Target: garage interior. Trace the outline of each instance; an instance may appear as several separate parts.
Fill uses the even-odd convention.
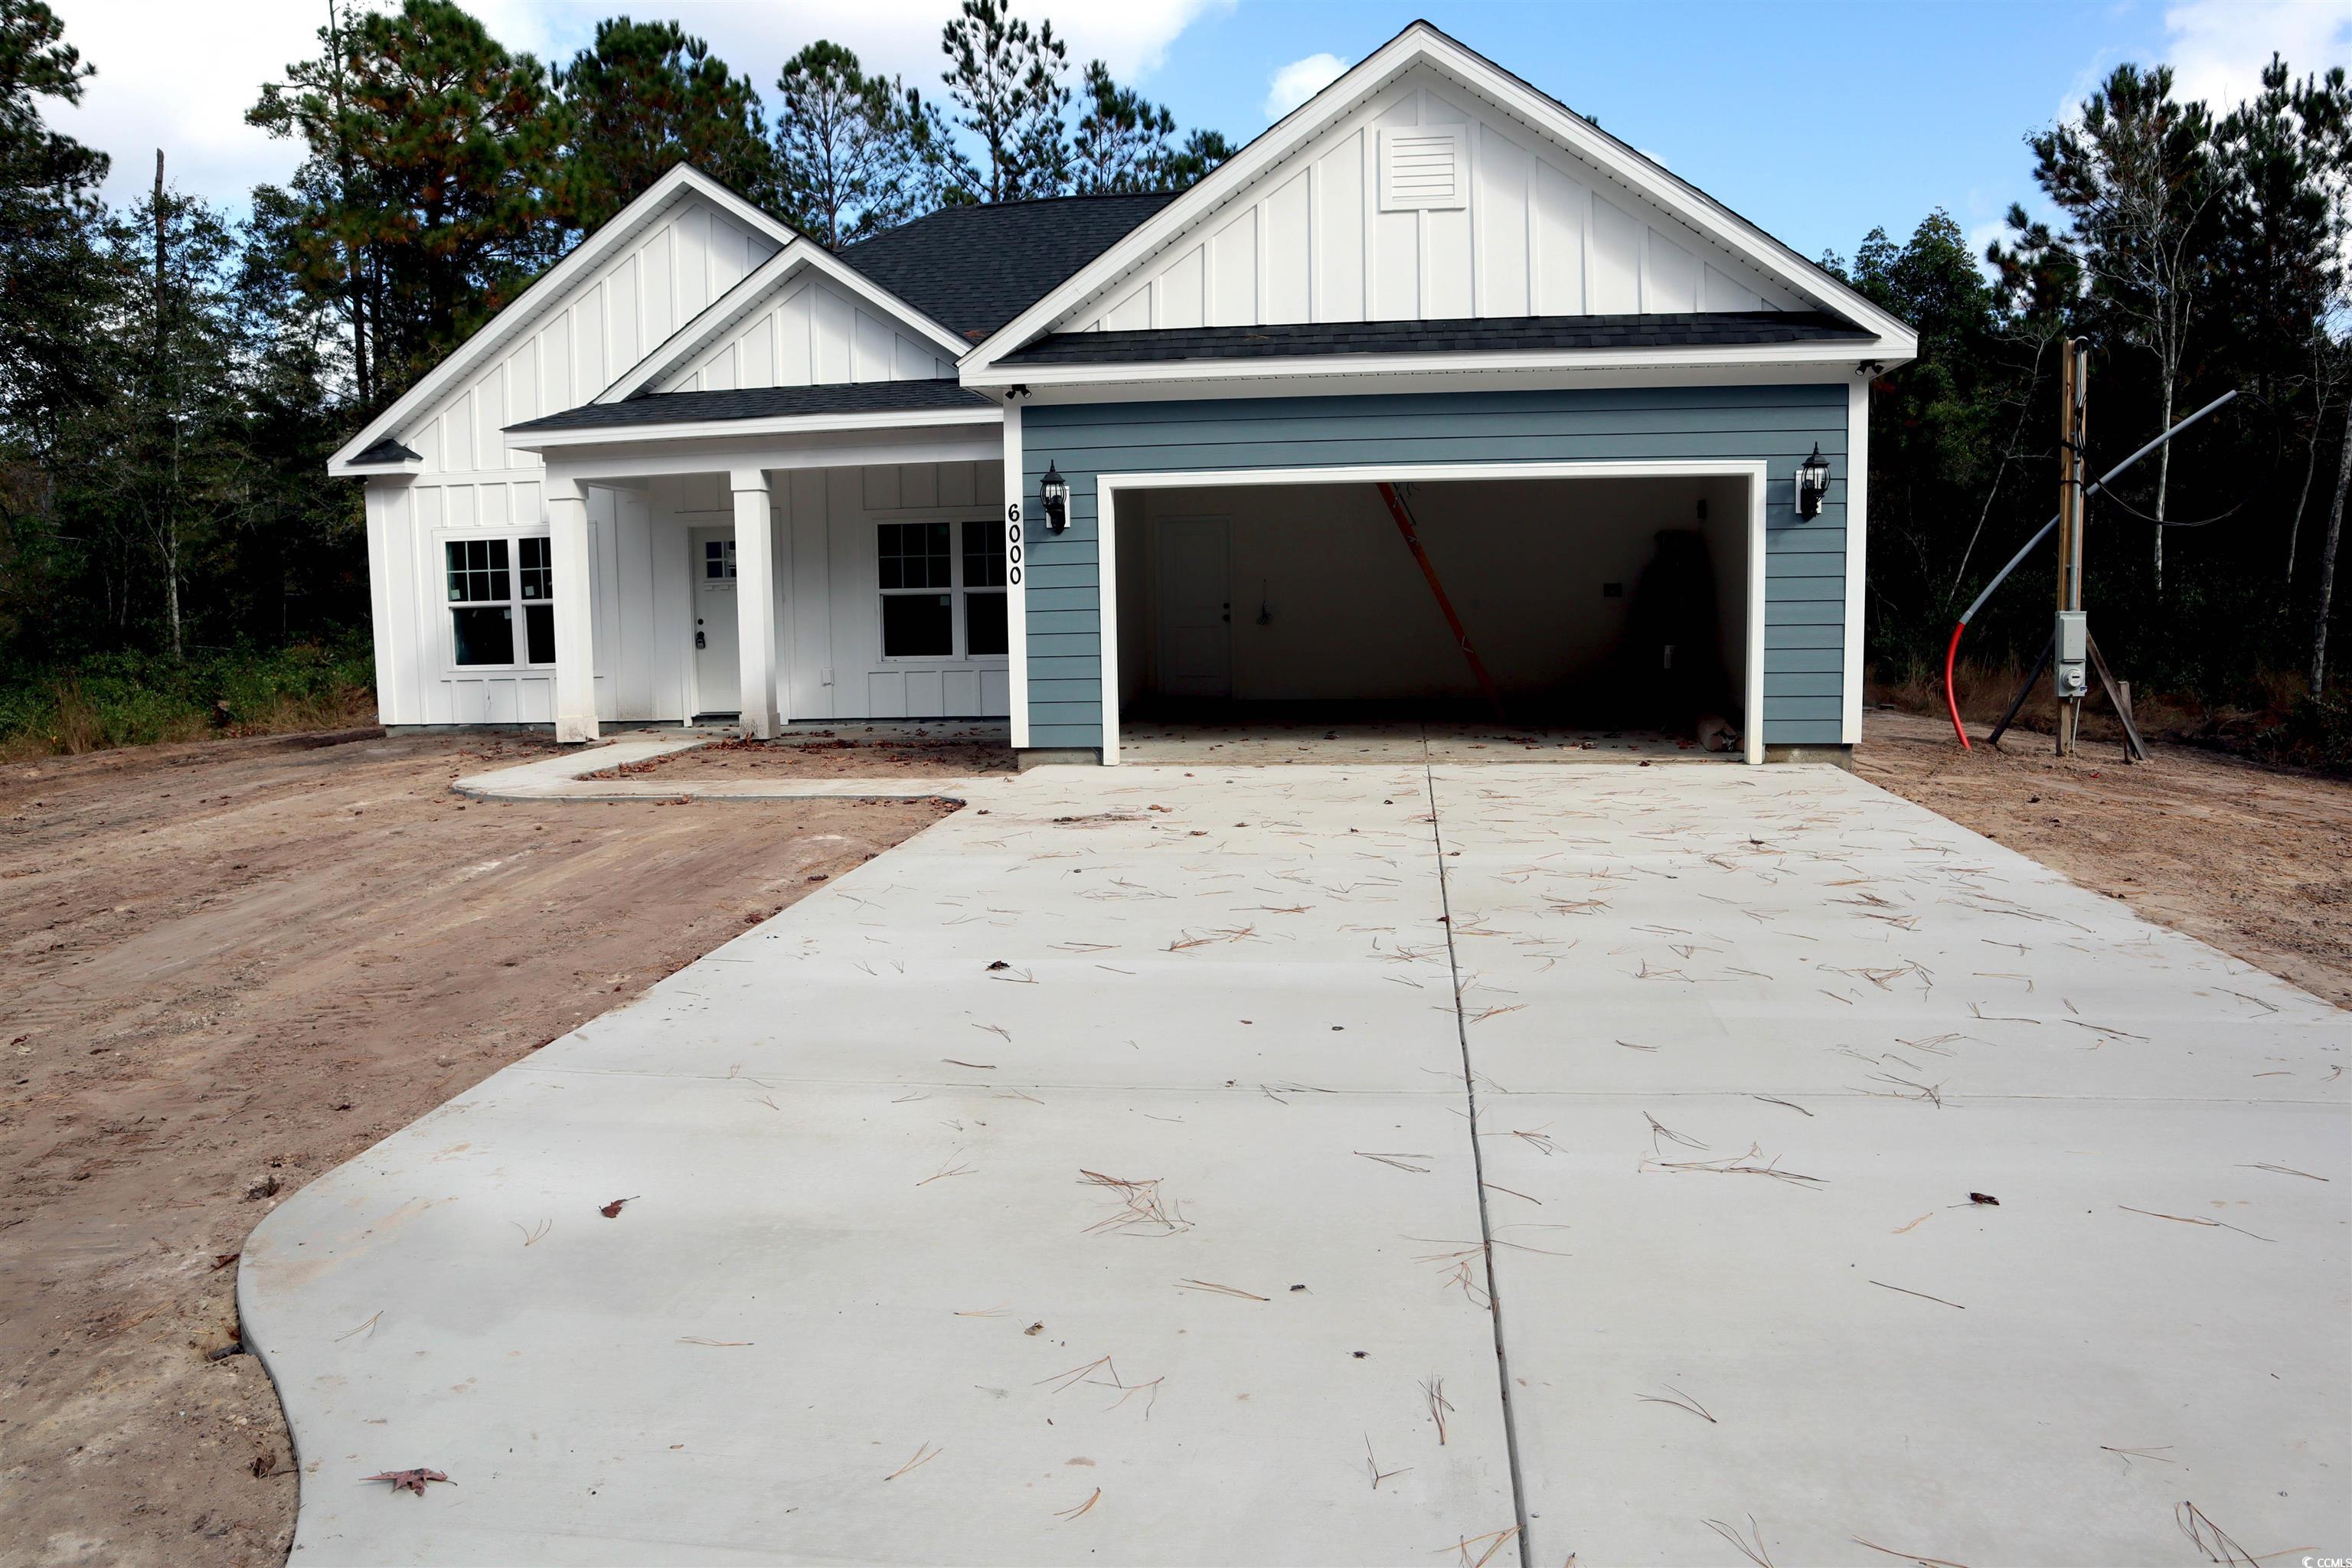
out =
[[[1542,736],[1570,747],[1625,753],[1739,757],[1744,734],[1749,521],[1745,479],[1680,477],[1446,480],[1394,487],[1428,571],[1376,483],[1259,484],[1141,490],[1119,496],[1116,517],[1118,701],[1123,748],[1214,731],[1261,733],[1347,726],[1372,734],[1417,725],[1455,735]],[[1500,721],[1444,615],[1443,591],[1501,702]]]

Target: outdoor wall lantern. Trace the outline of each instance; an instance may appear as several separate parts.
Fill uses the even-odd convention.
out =
[[[1041,499],[1051,531],[1058,534],[1066,529],[1069,484],[1058,472],[1057,467],[1049,460],[1049,467],[1041,481]]]
[[[1820,515],[1830,480],[1830,467],[1815,442],[1811,454],[1800,467],[1796,474],[1798,516],[1802,520],[1811,520]]]

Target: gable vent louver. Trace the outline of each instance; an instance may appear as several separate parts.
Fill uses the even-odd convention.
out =
[[[1380,132],[1381,208],[1388,211],[1461,208],[1467,205],[1467,127],[1459,125],[1426,125],[1412,127],[1383,127]]]

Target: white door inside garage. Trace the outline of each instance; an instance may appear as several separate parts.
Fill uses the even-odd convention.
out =
[[[1393,478],[1409,531],[1382,497],[1377,474],[1342,479],[1279,476],[1107,479],[1114,605],[1106,673],[1118,720],[1234,722],[1493,717],[1472,653],[1500,696],[1509,726],[1619,730],[1747,752],[1760,706],[1761,478],[1742,465],[1689,466],[1687,471],[1528,474],[1487,479],[1398,472]]]

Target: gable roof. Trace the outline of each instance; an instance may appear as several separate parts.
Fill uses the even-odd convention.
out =
[[[1563,104],[1423,20],[1416,20],[1174,200],[1143,221],[997,330],[962,362],[965,380],[978,385],[1018,380],[1006,360],[1053,329],[1065,316],[1186,235],[1412,68],[1423,65],[1552,140],[1600,174],[1636,191],[1676,221],[1731,253],[1811,306],[1868,331],[1880,358],[1908,357],[1916,348],[1909,327],[1815,263]]]
[[[685,198],[698,195],[740,223],[785,247],[798,233],[688,163],[680,163],[583,240],[346,442],[329,458],[329,473],[338,477],[356,477],[382,468],[384,458],[374,450],[388,438],[396,440],[404,425],[562,300],[576,281]]]
[[[966,348],[1001,328],[1177,197],[1171,193],[1061,197],[1013,203],[944,207],[838,252],[841,259],[893,294],[964,337]]]
[[[970,348],[946,324],[915,306],[907,297],[879,284],[804,235],[777,252],[614,380],[593,401],[608,404],[644,395],[663,378],[694,359],[806,271],[828,279],[904,326],[951,360]]]
[[[1706,347],[1825,342],[1874,342],[1875,335],[1822,311],[1763,311],[1627,315],[1465,318],[1454,320],[1280,324],[1139,331],[1090,331],[1051,333],[998,361],[1007,366],[1264,359],[1321,354],[1476,353],[1597,350],[1635,347]]]

